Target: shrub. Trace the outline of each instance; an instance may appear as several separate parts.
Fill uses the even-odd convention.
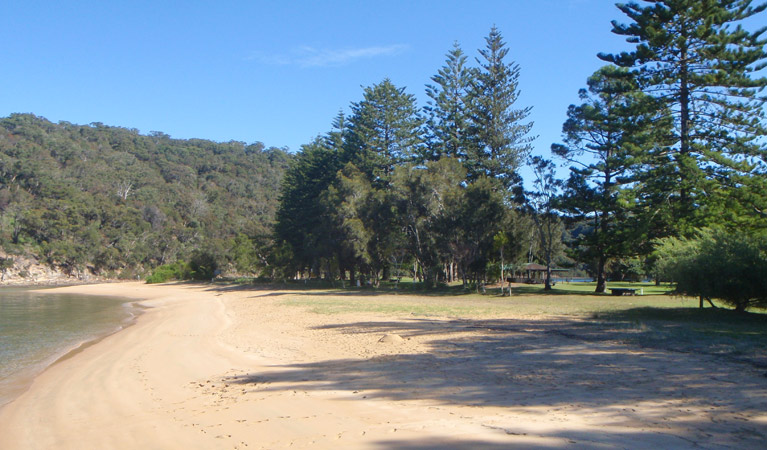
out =
[[[695,238],[687,239],[670,238],[662,240],[654,255],[656,259],[656,271],[677,284],[675,293],[709,300],[718,299],[740,311],[755,307],[767,308],[767,238],[763,235],[749,234],[745,232],[737,233],[709,229],[701,231]]]
[[[146,283],[150,284],[157,283],[161,283],[173,280],[183,280],[191,278],[191,272],[188,264],[180,261],[175,263],[163,265],[156,268],[146,280]]]
[[[188,265],[190,273],[190,277],[195,280],[212,280],[217,274],[218,265],[214,257],[209,253],[203,251],[195,250],[192,255]]]

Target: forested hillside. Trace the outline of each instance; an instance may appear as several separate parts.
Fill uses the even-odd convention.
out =
[[[277,206],[277,192],[290,156],[283,150],[239,142],[220,143],[199,139],[179,140],[158,132],[142,135],[136,130],[99,124],[79,125],[63,122],[57,124],[30,114],[15,114],[0,120],[0,245],[5,253],[4,267],[8,268],[15,259],[31,256],[72,276],[88,274],[128,278],[143,275],[156,266],[198,255],[214,258],[220,266],[242,272],[253,271],[258,265],[258,250],[268,238]]]

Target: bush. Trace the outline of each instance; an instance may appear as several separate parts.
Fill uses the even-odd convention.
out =
[[[718,230],[703,230],[695,238],[689,239],[670,238],[662,240],[654,255],[656,259],[656,271],[664,277],[677,283],[675,294],[698,297],[702,299],[718,299],[740,311],[754,307],[767,308],[767,238],[763,235],[750,235],[744,232],[735,233]]]
[[[192,256],[188,265],[191,278],[195,280],[212,280],[217,274],[218,265],[214,257],[209,253],[197,250],[193,252]]]
[[[188,264],[180,261],[175,263],[163,265],[156,268],[146,280],[146,283],[150,284],[157,283],[162,283],[173,280],[183,280],[191,278],[191,272]]]

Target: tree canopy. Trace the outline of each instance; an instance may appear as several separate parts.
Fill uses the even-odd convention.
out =
[[[28,254],[75,275],[88,271],[109,276],[133,277],[144,274],[156,266],[188,258],[197,250],[212,254],[223,267],[235,265],[234,255],[238,245],[263,246],[270,233],[278,203],[276,199],[283,172],[291,158],[284,150],[239,142],[220,143],[196,139],[179,140],[157,132],[142,136],[137,130],[99,124],[79,125],[63,122],[56,124],[31,114],[15,114],[0,120],[0,243],[7,254]]]

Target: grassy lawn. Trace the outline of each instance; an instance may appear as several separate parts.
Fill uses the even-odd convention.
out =
[[[465,290],[459,284],[432,291],[426,291],[411,283],[403,283],[398,286],[385,285],[378,289],[367,288],[359,289],[319,289],[300,284],[296,286],[302,290],[284,301],[296,306],[305,306],[315,313],[328,314],[349,312],[402,313],[421,316],[470,317],[536,316],[541,315],[574,315],[584,317],[600,312],[621,310],[644,307],[661,308],[675,308],[697,306],[697,301],[665,295],[672,287],[666,285],[658,287],[651,284],[627,283],[610,283],[607,287],[630,287],[643,290],[646,295],[626,296],[614,296],[607,294],[593,294],[595,285],[591,283],[558,283],[551,292],[545,292],[542,285],[526,285],[514,287],[512,296],[500,296],[500,288],[487,288],[485,295]]]
[[[608,283],[608,287],[627,287],[641,289],[645,295],[627,296],[614,296],[607,294],[593,295],[594,283],[558,283],[551,292],[545,292],[540,284],[515,287],[512,296],[502,297],[498,289],[488,289],[484,295],[466,291],[457,285],[430,292],[406,285],[373,289],[313,289],[307,286],[298,291],[285,292],[282,303],[320,314],[366,313],[414,317],[438,317],[469,320],[536,319],[556,318],[563,321],[564,329],[576,338],[624,342],[635,346],[685,352],[693,352],[747,362],[759,368],[767,368],[767,311],[757,310],[742,315],[728,309],[698,308],[698,299],[682,298],[666,294],[673,288],[669,285],[657,286],[639,283]]]

